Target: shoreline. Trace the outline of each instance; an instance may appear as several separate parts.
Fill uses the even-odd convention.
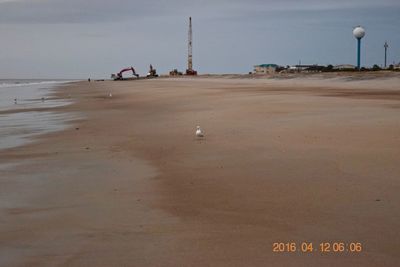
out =
[[[119,82],[81,82],[64,87],[55,94],[60,97],[70,94],[77,102],[60,109],[66,112],[83,112],[86,117],[64,131],[40,136],[34,144],[4,151],[0,157],[1,162],[11,163],[23,160],[25,164],[14,169],[0,170],[7,178],[1,180],[1,220],[0,264],[18,266],[90,265],[103,266],[131,264],[139,266],[203,266],[211,263],[220,266],[281,266],[285,265],[318,266],[335,262],[343,266],[376,266],[398,262],[399,258],[396,248],[400,240],[392,232],[399,227],[399,199],[395,189],[400,185],[396,177],[400,170],[396,163],[400,157],[396,149],[399,144],[398,103],[400,92],[394,84],[378,86],[383,81],[369,82],[368,88],[352,88],[352,83],[338,86],[324,83],[309,85],[308,81],[294,85],[232,79],[160,79]],[[275,254],[271,251],[272,242],[297,241],[327,242],[333,240],[362,242],[366,249],[364,254],[327,255]],[[196,140],[192,134],[197,123],[205,129],[205,140]]]
[[[70,99],[54,97],[54,90],[61,85],[61,81],[46,81],[31,83],[18,83],[18,81],[13,81],[16,83],[11,83],[4,85],[0,92],[2,99],[0,106],[1,127],[0,132],[1,139],[0,146],[0,150],[21,146],[33,142],[35,137],[51,132],[63,130],[69,123],[77,118],[77,114],[67,114],[60,112],[62,107],[71,104]],[[64,84],[69,84],[69,82],[64,82]]]

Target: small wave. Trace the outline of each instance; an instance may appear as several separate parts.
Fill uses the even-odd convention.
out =
[[[75,82],[78,82],[75,80],[55,81],[37,81],[33,82],[19,81],[15,80],[17,81],[9,81],[1,83],[0,81],[0,88],[20,87],[26,86],[39,85],[40,85],[59,84]]]

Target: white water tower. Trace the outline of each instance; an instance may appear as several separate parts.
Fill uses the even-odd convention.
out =
[[[357,48],[358,46],[357,53],[357,67],[359,71],[360,69],[360,60],[361,40],[365,35],[365,29],[360,26],[358,26],[353,29],[353,34],[354,36],[357,40]]]

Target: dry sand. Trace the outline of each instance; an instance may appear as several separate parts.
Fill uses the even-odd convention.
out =
[[[59,110],[80,112],[84,117],[68,130],[43,136],[34,144],[1,152],[0,161],[4,164],[0,172],[0,266],[397,266],[400,261],[400,100],[399,75],[373,76],[369,74],[346,75],[340,77],[315,75],[288,79],[255,79],[227,77],[184,78],[113,82],[83,82],[72,84],[59,90],[55,97],[65,97],[70,94],[77,103]],[[321,242],[360,242],[364,248],[361,253],[342,252],[272,253],[273,242],[295,242],[299,244],[312,241],[316,250]],[[202,141],[194,137],[195,125],[201,125],[206,134]]]

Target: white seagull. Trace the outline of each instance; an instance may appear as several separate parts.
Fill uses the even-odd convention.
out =
[[[200,127],[201,126],[197,126],[196,131],[196,137],[204,137],[204,134]]]

